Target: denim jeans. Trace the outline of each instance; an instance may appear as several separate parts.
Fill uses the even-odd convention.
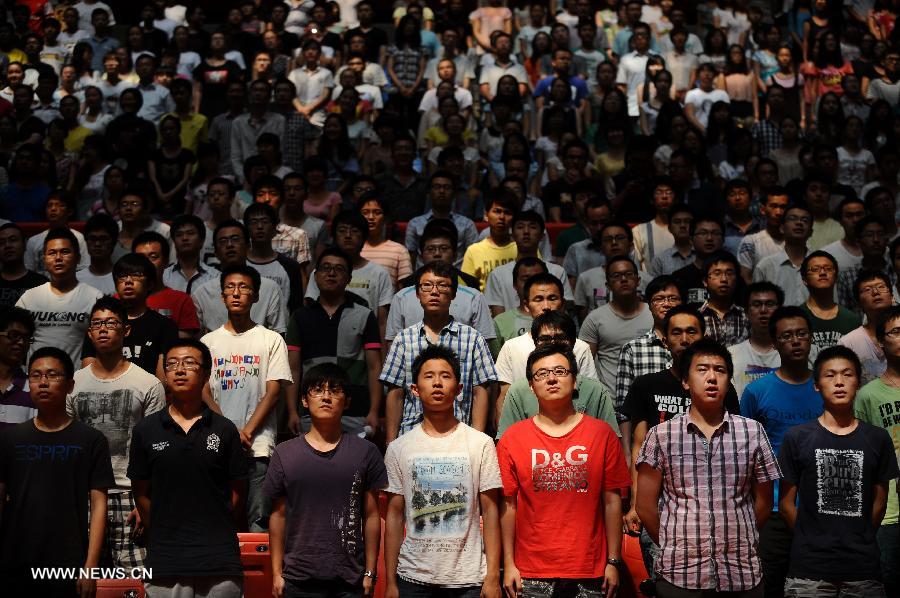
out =
[[[400,598],[479,598],[481,590],[481,586],[470,586],[455,588],[447,588],[439,586],[415,583],[403,579],[398,577],[398,589]]]
[[[682,588],[660,578],[656,579],[656,594],[657,598],[762,598],[764,594],[763,582],[748,590],[736,591],[724,591]]]
[[[266,476],[269,460],[268,458],[249,457],[248,468],[248,487],[246,505],[247,520],[249,532],[267,532],[269,518],[272,506],[271,501],[263,494],[263,484]]]
[[[784,598],[785,585],[790,559],[790,553],[793,536],[783,516],[777,512],[772,512],[769,519],[760,531],[759,538],[758,554],[761,562],[763,573],[763,583],[765,590],[765,598]]]
[[[523,578],[522,585],[521,598],[602,598],[606,595],[602,590],[603,579],[545,579]]]

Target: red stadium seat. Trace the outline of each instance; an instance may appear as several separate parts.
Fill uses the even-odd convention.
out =
[[[138,579],[126,579],[122,580],[97,580],[97,586],[96,598],[144,598],[145,594],[142,581]]]
[[[245,598],[269,598],[272,593],[272,575],[271,558],[269,550],[269,537],[267,533],[239,533],[238,538],[240,547],[241,559],[244,570],[243,590]]]

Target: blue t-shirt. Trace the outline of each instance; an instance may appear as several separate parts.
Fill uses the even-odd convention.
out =
[[[742,416],[756,420],[763,426],[775,453],[779,455],[784,437],[788,429],[815,419],[823,413],[823,401],[821,396],[814,388],[812,375],[804,384],[792,384],[782,380],[774,371],[747,385],[740,401],[740,411]],[[778,484],[775,484],[774,510],[778,510]]]
[[[589,95],[589,90],[586,82],[579,77],[572,76],[568,81],[574,92],[574,97],[572,98],[573,106],[577,106],[581,101]],[[554,76],[549,76],[540,80],[535,88],[533,96],[534,98],[542,97],[549,98],[551,88],[553,81],[558,77]]]

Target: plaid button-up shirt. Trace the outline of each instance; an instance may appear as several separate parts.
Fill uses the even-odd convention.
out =
[[[454,413],[459,421],[470,425],[475,386],[498,380],[492,357],[485,338],[476,330],[451,318],[450,322],[439,332],[437,344],[453,351],[459,357],[461,369],[460,375],[461,393],[455,398]],[[380,376],[381,381],[404,389],[404,401],[399,434],[405,434],[421,421],[423,412],[420,400],[411,393],[413,360],[432,342],[428,339],[423,322],[418,322],[400,332],[393,340]]]
[[[671,354],[652,328],[648,333],[626,343],[621,350],[617,370],[615,387],[615,410],[619,421],[628,421],[627,417],[622,414],[621,409],[633,381],[639,376],[659,372],[672,366]]]
[[[690,590],[741,591],[752,589],[762,581],[762,570],[757,551],[758,537],[754,508],[752,484],[778,480],[782,475],[763,426],[754,420],[726,413],[723,422],[708,440],[694,422],[689,412],[652,428],[648,433],[636,461],[637,465],[646,464],[660,472],[662,476],[659,537],[660,555],[655,564],[656,574],[676,586]]]
[[[749,338],[750,328],[749,319],[744,309],[734,304],[729,309],[721,319],[718,314],[707,301],[700,306],[699,313],[704,317],[705,335],[726,347],[740,343]]]
[[[853,311],[859,315],[863,315],[862,311],[854,294],[854,287],[855,281],[859,273],[864,268],[861,262],[849,268],[839,272],[837,284],[837,303],[842,306]],[[884,271],[892,283],[891,288],[895,288],[897,281],[897,277],[893,269],[886,262]]]
[[[279,223],[276,228],[276,234],[272,241],[272,246],[273,250],[280,254],[290,258],[301,264],[311,261],[310,247],[308,234],[301,228]]]

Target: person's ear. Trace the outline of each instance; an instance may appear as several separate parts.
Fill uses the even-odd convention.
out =
[[[305,395],[302,397],[301,398],[301,403],[304,408],[308,410],[309,408],[309,403]]]
[[[421,399],[421,398],[417,384],[414,383],[410,385],[410,390],[415,397],[419,399]]]

